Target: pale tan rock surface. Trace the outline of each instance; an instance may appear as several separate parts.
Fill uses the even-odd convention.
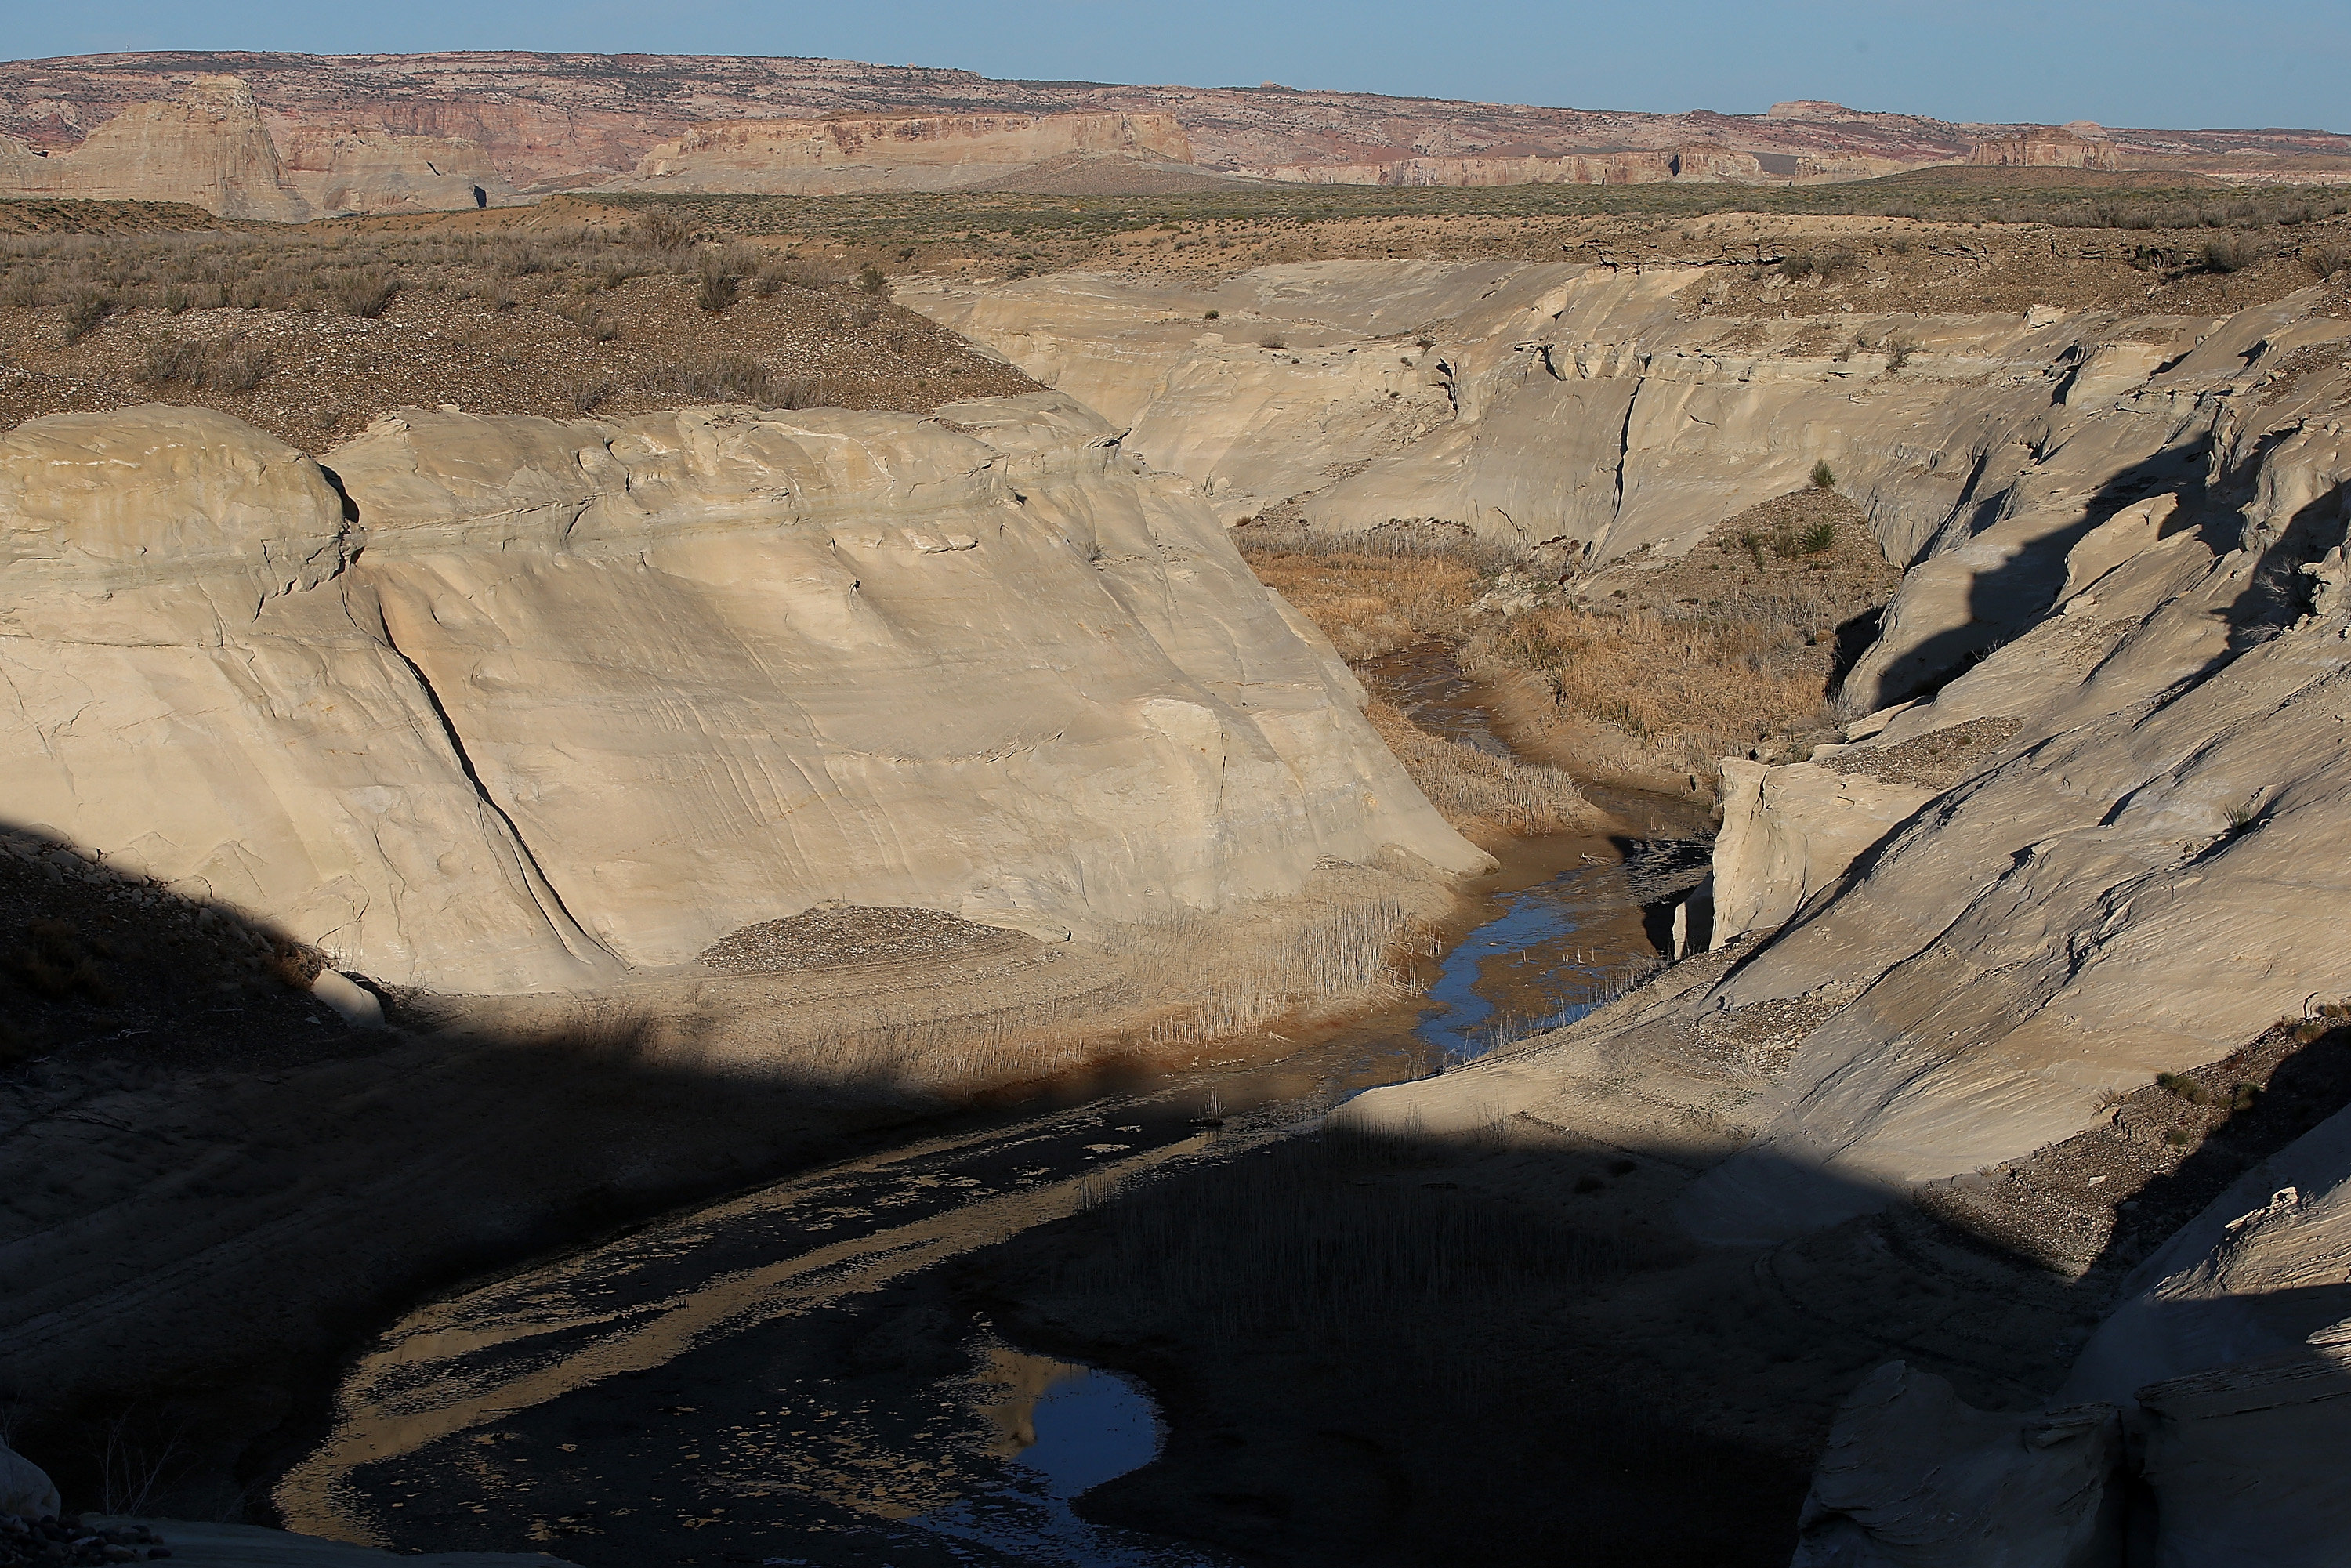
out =
[[[563,190],[628,174],[649,149],[703,123],[791,118],[835,120],[1101,114],[1171,117],[1184,124],[1198,163],[1225,174],[1250,169],[1288,180],[1421,181],[1740,179],[1778,183],[1865,178],[1964,159],[1980,144],[2060,149],[2068,138],[2119,152],[2137,167],[2167,163],[2232,183],[2341,177],[2351,138],[2314,130],[2197,131],[1966,124],[1798,100],[1764,115],[1651,114],[1331,91],[991,79],[963,70],[813,58],[454,51],[414,55],[128,54],[0,63],[0,133],[57,149],[132,104],[173,99],[190,73],[244,72],[270,116],[308,130],[336,129],[475,142],[518,190]],[[2029,151],[2020,162],[2067,162]]]
[[[523,199],[481,143],[461,138],[398,134],[366,125],[306,123],[264,115],[279,154],[285,180],[319,215],[462,209],[482,205],[507,205]]]
[[[0,1512],[35,1520],[57,1515],[62,1505],[58,1490],[44,1470],[0,1442]]]
[[[1044,395],[950,406],[938,421],[836,411],[768,415],[714,409],[573,423],[422,413],[387,421],[328,456],[353,512],[310,460],[216,413],[154,408],[34,421],[0,440],[0,515],[11,563],[0,618],[0,749],[14,782],[10,813],[183,887],[270,917],[349,969],[396,982],[482,990],[540,989],[684,960],[729,931],[824,901],[926,906],[1049,936],[1295,891],[1321,858],[1368,862],[1396,852],[1458,872],[1487,862],[1438,820],[1360,716],[1361,691],[1326,644],[1255,580],[1183,481],[1139,471],[1098,421]]]
[[[1708,315],[1708,267],[1359,261],[1268,266],[1198,288],[1110,274],[1069,274],[987,284],[909,279],[897,296],[1128,428],[1130,444],[1152,461],[1196,479],[1228,522],[1277,509],[1338,534],[1407,518],[1453,524],[1510,547],[1563,546],[1604,561],[1646,547],[1677,553],[1737,511],[1806,483],[1814,463],[1828,462],[1893,559],[1938,561],[1896,607],[1884,648],[1849,685],[1858,713],[1886,705],[1955,669],[2047,607],[2072,542],[2121,506],[2192,477],[2196,451],[2255,344],[2324,336],[2308,295],[2241,316],[2188,353],[2204,321],[2085,316],[1729,319]]]
[[[1728,758],[1723,763],[1722,821],[1714,849],[1712,946],[1719,947],[1750,931],[1776,927],[1843,875],[1855,859],[1935,792],[1922,786],[1884,782],[1864,774],[1837,773],[1810,762],[1776,767]]]
[[[1929,1563],[2066,1563],[2320,1566],[2337,1563],[2351,1531],[2351,1490],[2341,1484],[2339,1456],[2351,1432],[2351,1112],[2339,1113],[2245,1174],[2130,1275],[2125,1299],[2098,1329],[2045,1414],[1973,1411],[1937,1380],[1890,1363],[1862,1383],[1841,1412],[1808,1500],[1798,1566]]]
[[[2336,1367],[2334,1397],[2343,1400],[2340,1419],[2351,1422],[2351,1349],[2338,1343],[2351,1326],[2351,1113],[2339,1113],[2245,1174],[2137,1269],[2125,1284],[2125,1298],[2085,1347],[2070,1375],[2063,1396],[2126,1404],[2145,1389],[2240,1364],[2265,1364],[2277,1357]]]
[[[2016,1158],[2093,1124],[2105,1096],[2219,1058],[2342,984],[2336,933],[2351,912],[2339,831],[2351,767],[2351,599],[2334,585],[2351,463],[2351,370],[2339,355],[2344,322],[2294,313],[2308,302],[2223,327],[2135,400],[2162,403],[2157,423],[2212,434],[2209,456],[2194,466],[2135,458],[2122,423],[2085,428],[2074,442],[2123,467],[2080,472],[2085,493],[2126,476],[2156,506],[2100,537],[2094,510],[2078,507],[2007,639],[1932,695],[1857,726],[1866,739],[1782,774],[1800,781],[1813,769],[1922,783],[1934,791],[1785,924],[1707,957],[1732,959],[1719,978],[1679,980],[1625,1014],[1604,1011],[1550,1046],[1378,1095],[1360,1112],[1395,1124],[1488,1099],[1509,1110],[1572,1104],[1646,1060],[1637,1039],[1732,1039],[1750,1019],[1796,1019],[1755,1061],[1744,1097],[1709,1105],[1733,1154],[1690,1186],[1678,1212],[1694,1234],[1718,1242],[1771,1243],[1881,1207],[1916,1186]],[[2327,345],[2273,361],[2256,342]],[[2085,582],[2060,606],[2069,555]],[[1941,772],[1903,766],[1935,752]],[[2045,383],[2044,419],[2063,419]],[[1738,865],[1716,887],[1737,893]]]
[[[2113,1406],[2094,1404],[2029,1416],[1975,1411],[1956,1396],[1948,1380],[1894,1361],[1867,1376],[1841,1407],[1803,1503],[1795,1568],[2112,1568],[2121,1532],[2123,1434]]]
[[[137,104],[105,120],[71,152],[41,156],[16,143],[0,139],[0,194],[188,203],[229,217],[298,222],[314,215],[311,205],[289,181],[249,86],[235,75],[198,75],[178,99]]]
[[[696,126],[647,152],[632,175],[598,188],[622,190],[813,194],[889,190],[941,191],[989,183],[1041,162],[1076,153],[1136,153],[1187,163],[1192,153],[1184,129],[1174,116],[1160,114],[1073,113],[1058,115],[992,114],[835,120],[737,120]]]

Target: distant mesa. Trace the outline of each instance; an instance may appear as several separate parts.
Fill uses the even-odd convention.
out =
[[[631,176],[596,188],[689,190],[700,193],[831,194],[879,190],[942,191],[997,182],[1046,162],[1086,155],[1129,155],[1188,164],[1192,150],[1176,116],[1165,114],[1078,113],[1039,117],[1025,114],[903,117],[854,120],[729,120],[697,126],[650,151]]]
[[[2032,128],[2017,136],[1980,141],[1971,148],[1967,161],[1972,166],[2022,168],[2069,168],[2119,169],[2124,166],[2120,152],[2104,141],[2094,141],[2067,129]]]
[[[1761,115],[1633,113],[1293,89],[994,80],[967,72],[819,59],[491,53],[341,57],[182,52],[0,63],[0,195],[183,201],[230,218],[277,220],[504,205],[560,192],[637,190],[700,193],[822,194],[880,191],[1036,190],[1071,194],[1171,193],[1241,181],[1400,186],[1726,182],[1809,183],[1875,178],[1941,165],[2147,171],[2232,182],[2351,182],[2351,137],[2299,131],[2134,131],[2094,125],[1961,124],[1813,99],[1782,100]]]

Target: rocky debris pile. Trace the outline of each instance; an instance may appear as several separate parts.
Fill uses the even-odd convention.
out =
[[[697,956],[700,963],[737,974],[784,973],[833,967],[967,956],[1035,944],[1032,938],[930,909],[830,904],[814,907],[796,915],[745,927],[715,943]]]
[[[2014,717],[1985,717],[1928,732],[1895,745],[1845,751],[1820,758],[1822,765],[1835,773],[1871,778],[1886,784],[1907,784],[1939,791],[1972,776],[2018,733],[2022,722]]]
[[[173,1554],[152,1531],[140,1525],[106,1526],[64,1511],[57,1486],[39,1467],[0,1442],[0,1568],[67,1568],[168,1558]]]
[[[36,1521],[12,1514],[0,1514],[0,1568],[81,1568],[85,1565],[114,1564],[171,1558],[172,1552],[153,1531],[140,1525],[102,1528],[85,1524],[79,1515],[49,1516]]]

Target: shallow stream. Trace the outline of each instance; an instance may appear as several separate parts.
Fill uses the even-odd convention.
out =
[[[562,1258],[476,1282],[413,1311],[380,1338],[346,1373],[328,1440],[280,1480],[276,1500],[289,1529],[410,1550],[540,1550],[595,1568],[664,1563],[1192,1565],[1222,1562],[1194,1547],[1089,1525],[1071,1507],[1081,1491],[1151,1461],[1164,1435],[1148,1391],[1126,1376],[1020,1352],[947,1299],[941,1266],[1189,1162],[1230,1159],[1304,1128],[1355,1092],[1418,1077],[1589,1010],[1654,954],[1624,839],[1560,833],[1504,845],[1504,865],[1467,890],[1479,905],[1418,999],[1302,1040],[1237,1040],[1230,1060],[1144,1081],[1045,1094],[995,1122],[800,1175]],[[1443,651],[1416,650],[1368,668],[1365,678],[1430,727],[1501,749]]]

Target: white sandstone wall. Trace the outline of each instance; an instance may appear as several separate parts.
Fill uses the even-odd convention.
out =
[[[12,785],[0,814],[277,921],[350,967],[392,980],[480,990],[535,989],[685,959],[724,932],[829,899],[931,906],[1056,936],[1172,905],[1208,908],[1296,889],[1320,857],[1364,862],[1395,850],[1457,872],[1486,862],[1440,821],[1360,717],[1361,692],[1329,649],[1256,581],[1183,482],[1138,471],[1097,420],[1050,395],[957,405],[935,422],[887,414],[704,410],[574,423],[420,413],[385,421],[327,457],[357,516],[307,458],[221,414],[157,408],[36,420],[0,439],[0,538],[11,565],[0,607],[0,752]]]
[[[1970,588],[2031,546],[2061,559],[2073,537],[2116,507],[2193,472],[2227,389],[2241,381],[2242,351],[2311,317],[2307,298],[2243,314],[2227,339],[2189,353],[2209,319],[2074,315],[1728,318],[1711,314],[1706,267],[1345,261],[1265,267],[1199,287],[1086,273],[979,285],[909,279],[898,296],[1124,426],[1136,451],[1199,482],[1228,522],[1291,502],[1314,528],[1346,533],[1400,518],[1435,518],[1517,549],[1568,540],[1604,560],[1648,546],[1676,553],[1737,510],[1803,485],[1815,461],[1828,460],[1894,560],[1964,548],[1986,527],[2033,514],[1959,579],[1959,626],[1970,623]],[[1910,612],[1916,639],[1888,647],[1942,674],[1996,641],[1994,634],[1953,638],[1949,616]],[[1998,632],[2026,622],[2048,601],[2002,577],[1984,597],[2019,607]],[[1862,712],[1907,695],[1874,669],[1855,683]],[[1907,341],[1904,364],[1881,350],[1823,350],[1823,326],[1840,343]],[[2140,487],[2125,496],[2108,487],[2119,475]]]

